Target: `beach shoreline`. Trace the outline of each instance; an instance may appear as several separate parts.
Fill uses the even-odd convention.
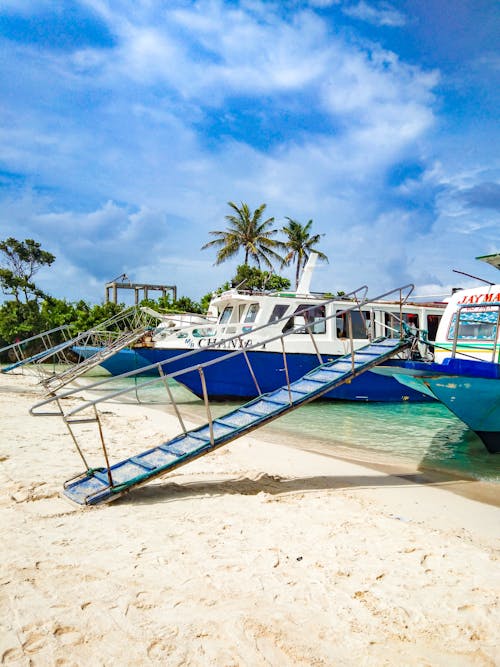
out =
[[[0,650],[3,664],[35,665],[72,664],[243,665],[496,665],[500,660],[500,539],[500,508],[483,494],[488,484],[433,479],[421,470],[418,475],[397,465],[392,471],[304,448],[269,429],[250,435],[134,491],[108,506],[83,509],[60,496],[64,480],[83,470],[62,419],[29,416],[29,409],[41,396],[30,375],[0,376],[2,490],[0,508],[3,530],[1,586],[2,636]],[[179,430],[173,415],[144,405],[105,403],[102,408],[103,424],[116,460],[159,443]],[[474,499],[457,490],[460,485],[473,489]]]

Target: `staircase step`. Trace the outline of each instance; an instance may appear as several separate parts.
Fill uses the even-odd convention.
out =
[[[261,416],[254,413],[248,412],[242,410],[238,410],[223,416],[217,419],[218,422],[221,422],[235,428],[239,428],[261,420]]]
[[[249,410],[259,415],[269,415],[281,410],[288,405],[288,399],[286,403],[279,403],[261,398],[254,402],[245,405],[244,407]]]
[[[115,486],[127,482],[129,482],[133,479],[144,476],[147,472],[144,467],[132,462],[130,458],[111,467],[111,474],[114,487]],[[100,471],[95,473],[95,477],[108,486],[108,476],[107,471],[101,472]]]
[[[340,370],[321,367],[317,369],[310,372],[305,376],[304,376],[307,380],[311,379],[315,381],[320,382],[323,384],[327,384],[335,381],[343,377],[346,374]]]
[[[145,465],[148,465],[155,469],[169,464],[178,459],[178,455],[171,452],[166,451],[160,447],[158,447],[145,454],[141,454],[134,459],[141,462]]]
[[[99,479],[93,476],[89,477],[81,478],[67,485],[64,491],[65,496],[79,504],[86,504],[87,498],[92,495],[101,491],[105,491],[110,488],[107,482],[103,482]]]
[[[192,454],[202,449],[210,447],[210,440],[209,436],[206,438],[195,437],[193,433],[189,433],[186,435],[182,435],[167,443],[161,446],[161,449],[167,453],[176,455],[176,459],[187,454]]]
[[[222,437],[229,434],[233,430],[231,427],[221,423],[216,420],[213,423],[213,436],[215,441]],[[210,428],[208,424],[195,432],[198,434],[210,440]]]
[[[303,398],[303,393],[294,391],[289,392],[287,387],[283,387],[273,392],[268,394],[268,396],[270,399],[279,403],[286,404],[290,404],[290,392],[291,394],[291,403]]]
[[[292,391],[299,392],[302,394],[307,394],[312,393],[316,391],[322,387],[324,383],[317,381],[309,379],[299,379],[291,384]]]

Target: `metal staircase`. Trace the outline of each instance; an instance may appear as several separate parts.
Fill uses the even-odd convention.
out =
[[[134,306],[126,309],[96,326],[71,338],[68,335],[69,327],[65,326],[45,332],[2,349],[0,353],[10,351],[16,356],[17,361],[1,369],[5,373],[21,367],[30,366],[41,377],[40,382],[48,393],[54,393],[75,379],[114,355],[122,349],[135,343],[148,331],[155,327],[162,316],[152,310]],[[95,347],[95,353],[83,359],[74,360],[74,355],[69,354],[75,346]],[[27,346],[44,344],[44,350],[26,357],[23,356],[23,351]],[[56,333],[60,336],[64,334],[63,342],[50,345],[51,337]],[[52,362],[52,371],[46,366],[47,362]]]
[[[353,357],[349,355],[319,366],[298,380],[266,394],[198,428],[186,432],[158,446],[106,468],[88,470],[80,476],[65,485],[64,494],[70,499],[80,504],[94,505],[115,500],[126,492],[222,446],[278,418],[319,397],[377,364],[384,361],[410,345],[408,341],[397,339],[381,339],[358,350]]]
[[[57,353],[63,350],[69,338],[69,325],[65,325],[44,332],[4,347],[0,349],[0,355],[5,354],[9,354],[15,357],[15,361],[1,368],[0,372],[7,373],[15,369],[28,364],[38,363],[42,363]],[[34,354],[25,357],[24,351],[31,346],[42,347],[42,350]],[[62,342],[56,343],[52,338],[63,338]]]
[[[102,348],[99,344],[98,336],[92,336],[92,341],[96,348],[96,352],[92,355],[80,361],[61,371],[44,378],[42,383],[49,393],[53,393],[65,386],[80,376],[99,365],[105,360],[111,357],[124,348],[137,342],[150,328],[150,326],[143,326],[132,330],[121,333],[117,337]],[[82,344],[82,338],[78,337],[71,342],[71,346]],[[84,341],[87,345],[88,338]]]
[[[81,400],[76,407],[67,406],[67,401],[79,390],[71,390],[51,396],[33,406],[30,412],[34,415],[57,415],[63,418],[85,467],[85,471],[65,483],[64,493],[70,500],[83,505],[95,505],[113,501],[133,489],[180,466],[211,452],[323,395],[412,346],[413,338],[401,329],[400,337],[396,338],[389,333],[386,337],[379,338],[358,349],[354,349],[352,335],[350,341],[350,353],[325,363],[318,353],[311,326],[303,325],[277,335],[269,336],[252,345],[242,345],[240,349],[208,362],[196,363],[197,349],[181,354],[174,359],[194,357],[192,362],[186,361],[183,369],[170,373],[164,373],[164,363],[153,364],[159,373],[159,377],[142,381],[141,387],[162,381],[179,420],[182,432],[173,438],[119,462],[111,463],[97,407],[99,403],[129,392],[132,388],[121,389],[97,398]],[[244,354],[250,372],[255,379],[248,353],[252,349],[263,347],[272,340],[281,339],[285,369],[287,368],[285,337],[308,328],[318,359],[318,366],[291,383],[286,371],[287,384],[269,393],[259,392],[258,397],[216,419],[212,419],[204,369],[235,355]],[[187,431],[169,386],[169,380],[194,371],[199,372],[208,423]],[[93,423],[97,425],[105,465],[91,466],[87,461],[75,432],[75,425]],[[371,301],[378,300],[394,292],[389,292],[373,299],[366,298],[366,286],[353,292],[355,303],[324,318],[329,319],[345,313],[349,319],[353,312]],[[102,380],[86,387],[86,390],[98,390],[113,380]],[[401,305],[408,297],[410,292],[403,298],[403,290],[414,286],[408,285],[399,289]],[[118,376],[132,378],[145,368]],[[48,412],[44,406],[56,403],[56,408]],[[363,298],[358,299],[358,292],[365,290]]]

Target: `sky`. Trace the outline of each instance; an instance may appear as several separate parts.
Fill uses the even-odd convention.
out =
[[[0,238],[34,239],[57,257],[54,264],[38,272],[35,283],[54,297],[98,303],[104,299],[104,284],[125,272],[130,281],[177,285],[178,293],[197,300],[232,277],[244,254],[215,267],[215,250],[200,247],[210,240],[209,231],[226,229],[229,201],[248,203],[252,210],[266,202],[266,213],[280,230],[290,217],[304,224],[312,218],[312,233],[323,234],[318,247],[330,260],[318,266],[311,286],[315,291],[350,291],[366,283],[372,296],[414,282],[416,295],[440,298],[456,286],[472,286],[476,281],[455,273],[455,269],[498,282],[498,270],[474,259],[500,250],[500,177],[499,140],[500,4],[494,0],[281,0],[76,0],[56,3],[51,0],[1,0],[0,17]],[[292,266],[277,272],[294,279]]]

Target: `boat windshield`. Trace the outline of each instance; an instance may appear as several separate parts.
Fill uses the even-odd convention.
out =
[[[233,311],[233,307],[231,306],[227,306],[223,311],[220,318],[219,323],[219,324],[223,324],[228,323],[230,319]]]
[[[255,303],[249,305],[244,321],[246,323],[251,323],[255,322],[256,317],[259,310],[259,304]]]
[[[483,308],[464,311],[460,313],[457,339],[469,339],[492,340],[496,339],[498,316],[498,308]],[[448,339],[454,339],[457,315],[455,313],[452,318],[449,329],[448,335]]]

